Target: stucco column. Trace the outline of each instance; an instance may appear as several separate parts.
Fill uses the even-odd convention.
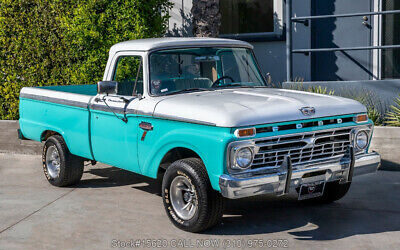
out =
[[[192,10],[191,10],[193,17],[193,35],[197,37],[217,37],[219,34],[219,30],[221,23],[221,15],[219,11],[219,0],[193,0]]]

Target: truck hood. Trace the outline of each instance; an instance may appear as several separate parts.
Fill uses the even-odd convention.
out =
[[[350,99],[345,98],[291,90],[264,88],[238,88],[234,89],[224,89],[212,91],[197,92],[185,94],[176,94],[163,99],[155,105],[154,116],[171,119],[198,123],[224,127],[239,127],[299,120],[340,115],[366,112],[366,108],[358,102]],[[299,110],[304,107],[315,107],[315,114],[306,116]]]

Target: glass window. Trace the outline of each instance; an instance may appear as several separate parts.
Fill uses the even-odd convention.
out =
[[[383,45],[400,45],[400,14],[391,14],[382,16],[383,26],[382,33],[383,31],[382,42]],[[382,79],[389,79],[400,78],[400,49],[386,49],[382,51]],[[396,0],[387,0],[383,2],[383,8],[386,12],[386,10],[400,10],[400,1]]]
[[[274,0],[220,0],[220,10],[222,18],[221,22],[220,31],[221,34],[229,34],[252,33],[257,33],[274,32]]]
[[[113,80],[118,82],[118,88],[117,95],[131,96],[139,94],[143,94],[143,73],[142,58],[139,56],[122,56],[118,58],[116,68],[114,74]]]
[[[150,90],[152,95],[167,94],[185,90],[212,90],[216,88],[233,87],[264,87],[265,83],[259,71],[251,50],[243,48],[221,48],[203,47],[201,48],[178,49],[170,50],[164,50],[151,53],[150,58]]]

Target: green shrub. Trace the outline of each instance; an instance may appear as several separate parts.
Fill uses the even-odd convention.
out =
[[[303,80],[299,78],[295,78],[293,85],[292,83],[289,88],[293,90],[296,90],[309,92],[313,93],[330,95],[334,95],[334,91],[332,90],[328,90],[327,87],[317,86],[311,86],[307,88],[303,85]]]
[[[367,113],[369,118],[373,121],[375,125],[383,125],[385,119],[384,119],[387,108],[387,104],[383,103],[381,99],[372,92],[371,91],[360,89],[362,90],[354,91],[356,90],[350,91],[343,91],[344,94],[341,96],[353,99],[363,104],[367,109]]]
[[[373,121],[375,125],[383,125],[385,120],[385,112],[387,108],[382,102],[374,93],[369,91],[363,90],[356,91],[346,90],[341,92],[340,96],[356,100],[363,104],[367,109],[367,113],[369,118]],[[294,84],[290,85],[290,89],[304,91],[321,94],[335,95],[335,92],[333,90],[329,90],[325,87],[319,86],[312,86],[308,88],[304,87],[301,79],[297,80],[296,79]],[[398,113],[398,118],[400,117],[400,113]],[[393,123],[389,124],[387,125],[393,125]]]
[[[313,86],[309,87],[306,91],[319,94],[334,95],[334,91],[333,90],[329,90],[329,92],[326,87],[324,88],[321,86]]]
[[[64,0],[0,0],[0,119],[18,119],[18,97],[20,89],[25,86],[38,86],[62,84],[81,84],[94,83],[102,78],[110,47],[115,43],[128,40],[161,36],[165,34],[168,20],[168,11],[172,6],[168,0],[82,0],[78,1]]]
[[[400,94],[398,99],[396,97],[395,104],[390,107],[391,109],[391,111],[387,113],[386,117],[386,121],[387,125],[400,127]]]

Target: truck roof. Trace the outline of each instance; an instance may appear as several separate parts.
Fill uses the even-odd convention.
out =
[[[157,49],[167,48],[172,47],[179,47],[202,46],[228,46],[252,48],[254,47],[250,44],[242,41],[230,39],[212,38],[200,38],[194,37],[190,38],[172,37],[168,37],[166,38],[158,38],[142,39],[127,41],[115,44],[110,48],[110,53],[114,53],[120,51],[131,51],[129,50],[138,51],[147,51]]]

